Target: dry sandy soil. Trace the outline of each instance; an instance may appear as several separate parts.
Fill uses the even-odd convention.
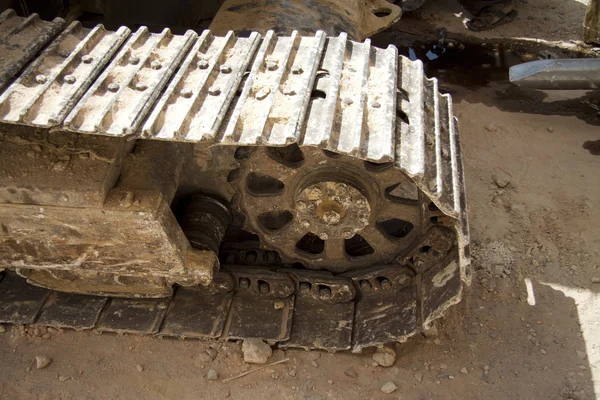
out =
[[[510,87],[505,78],[482,85],[449,78],[445,86],[453,95],[460,123],[467,180],[473,246],[474,281],[461,304],[453,308],[439,324],[439,337],[417,337],[396,346],[398,358],[393,368],[374,367],[370,352],[359,355],[275,350],[271,362],[289,357],[289,361],[226,383],[220,381],[255,367],[242,363],[239,343],[185,341],[68,331],[50,334],[48,339],[25,336],[8,326],[0,336],[0,399],[282,399],[594,399],[600,392],[600,301],[598,297],[600,272],[600,135],[599,96],[587,93],[547,93]],[[553,40],[577,39],[585,5],[575,1],[518,0],[522,16],[512,24],[486,35],[540,37]],[[446,24],[453,33],[464,29],[451,11],[461,10],[453,1],[429,1],[423,10],[405,19],[406,28],[433,21]],[[35,356],[47,355],[53,362],[39,371],[32,366]],[[381,385],[392,380],[399,388],[391,394],[381,393]],[[212,368],[218,372],[219,380],[208,381],[205,374]],[[505,188],[499,188],[493,177],[510,182]],[[216,349],[214,361],[205,350]]]

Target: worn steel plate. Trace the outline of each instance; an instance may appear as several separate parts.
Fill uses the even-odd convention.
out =
[[[53,296],[49,298],[47,303],[36,322],[38,325],[47,325],[57,327],[77,329],[77,330],[94,328],[101,312],[107,302],[107,298],[86,295],[74,294],[59,292],[53,292]]]
[[[6,274],[0,283],[0,323],[26,324],[30,324],[34,322],[51,291],[28,284],[25,280],[11,274]]]
[[[178,288],[171,302],[168,314],[164,321],[160,334],[170,336],[196,338],[217,338],[221,336],[225,325],[233,296],[233,292],[212,293],[198,288]]]
[[[135,333],[152,334],[158,332],[167,311],[169,299],[138,299],[112,298],[104,310],[96,328],[101,331],[107,331],[121,333]]]

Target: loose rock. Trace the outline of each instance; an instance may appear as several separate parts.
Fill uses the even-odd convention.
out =
[[[388,347],[383,347],[377,349],[372,356],[373,360],[380,366],[385,367],[390,367],[394,365],[396,358],[396,353],[392,348]]]
[[[138,364],[137,366],[136,364],[136,368],[139,372],[143,372],[144,370],[143,366]]]
[[[461,368],[460,372],[464,374],[468,374],[469,373],[467,368],[466,367],[462,367],[464,368]]]
[[[510,178],[506,173],[502,172],[498,172],[498,173],[492,175],[492,179],[496,185],[500,188],[504,188],[510,184]]]
[[[212,369],[209,369],[206,375],[206,379],[209,380],[217,380],[218,378],[218,373],[215,369],[211,368]]]
[[[206,350],[206,352],[212,361],[213,360],[216,358],[216,357],[218,353],[217,349],[209,348]]]
[[[45,356],[36,356],[35,359],[35,365],[36,369],[42,369],[46,367],[51,364],[52,361],[49,357]]]
[[[413,375],[416,380],[420,383],[421,383],[423,379],[423,375],[420,373],[418,372]]]
[[[389,394],[397,390],[398,388],[394,382],[390,381],[382,385],[381,390],[383,393],[388,394]]]
[[[344,372],[345,375],[353,378],[357,378],[357,376],[356,372],[352,369],[349,369]]]
[[[262,340],[252,338],[254,339],[244,339],[242,346],[243,358],[246,363],[262,364],[266,363],[272,354],[272,350],[270,346]]]
[[[595,284],[600,283],[600,277],[593,277],[592,279],[591,277],[591,282]]]
[[[432,324],[430,328],[426,330],[425,330],[421,333],[427,338],[436,338],[439,336],[439,332],[436,324]]]

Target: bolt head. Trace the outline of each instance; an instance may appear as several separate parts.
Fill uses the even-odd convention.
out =
[[[285,302],[281,300],[276,300],[275,302],[274,300],[273,306],[275,310],[279,310],[284,308],[285,306]]]
[[[155,60],[151,62],[151,68],[154,70],[158,70],[162,68],[162,65],[160,61],[156,60]]]
[[[324,298],[328,298],[331,297],[331,289],[328,287],[323,287],[319,289],[319,293],[320,297]]]
[[[269,284],[267,283],[261,283],[259,286],[259,292],[262,294],[268,294],[270,290]]]
[[[67,75],[64,77],[64,81],[69,84],[74,84],[76,81],[76,77],[72,75]]]
[[[349,229],[347,229],[342,232],[342,238],[347,240],[350,239],[355,236],[355,232]]]
[[[135,86],[135,89],[139,91],[143,91],[147,89],[147,85],[146,84],[142,82],[137,82]]]
[[[293,68],[292,66],[292,73],[298,75],[303,73],[304,71],[302,67],[298,66],[294,66]]]
[[[325,240],[324,241],[329,239],[329,236],[327,232],[321,231],[323,232],[319,232],[318,236],[321,240]]]
[[[117,92],[119,89],[119,85],[116,83],[112,83],[107,86],[108,91],[113,92]]]
[[[38,75],[36,75],[35,79],[38,84],[42,84],[46,83],[48,79],[46,75],[40,74]]]
[[[182,97],[186,98],[190,98],[191,97],[193,93],[191,89],[183,89],[180,93]]]
[[[82,62],[86,64],[88,64],[92,63],[93,59],[94,58],[89,55],[86,55],[82,56]]]
[[[265,65],[268,70],[270,71],[274,71],[278,69],[278,62],[273,60],[268,60],[270,61],[266,61]]]
[[[247,278],[240,278],[239,280],[239,284],[240,288],[249,288],[250,286],[250,280]]]
[[[310,223],[309,221],[305,219],[301,219],[299,222],[302,227],[304,228],[308,228],[310,227]]]
[[[200,69],[207,69],[209,66],[209,62],[207,60],[201,59],[197,62],[197,67]]]
[[[208,91],[210,95],[217,96],[221,94],[221,91],[219,87],[214,86],[210,88],[209,89]]]
[[[228,65],[226,64],[224,64],[220,66],[220,72],[224,74],[228,74],[232,72],[232,68]]]
[[[139,57],[133,55],[129,57],[128,62],[133,65],[137,65],[138,64],[140,60]]]
[[[264,99],[270,94],[271,90],[271,89],[267,87],[263,87],[256,92],[255,96],[258,100],[262,100]]]

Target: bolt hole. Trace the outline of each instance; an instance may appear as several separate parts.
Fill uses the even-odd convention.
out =
[[[430,218],[430,222],[433,224],[440,224],[441,222],[439,218],[440,217],[434,216]]]
[[[379,18],[383,18],[388,16],[391,15],[392,11],[391,9],[387,8],[380,8],[373,10],[372,13]]]
[[[254,150],[254,148],[249,146],[241,146],[236,149],[236,150],[234,154],[234,158],[237,160],[241,160],[246,159],[249,157]]]
[[[259,215],[258,220],[261,226],[265,228],[270,231],[276,231],[280,230],[288,225],[293,219],[293,214],[288,211],[274,211]]]
[[[374,253],[374,250],[368,242],[364,238],[357,234],[350,239],[346,239],[344,242],[345,246],[345,250],[347,254],[353,257],[362,257],[367,256]]]
[[[440,211],[438,207],[436,206],[434,202],[430,202],[428,206],[428,210],[432,212],[436,212]]]
[[[297,144],[293,144],[283,147],[269,147],[267,150],[267,155],[272,159],[282,164],[291,168],[297,168],[301,166],[304,162],[304,156],[301,150]]]
[[[419,248],[419,252],[422,254],[428,254],[432,249],[432,247],[430,246],[421,246],[423,247]]]
[[[256,173],[252,172],[247,177],[246,182],[248,191],[252,194],[258,196],[263,196],[274,195],[282,193],[284,189],[284,183],[277,179],[273,177],[266,175]]]
[[[321,90],[317,89],[314,89],[311,93],[311,100],[320,99],[325,99],[327,96],[325,92]]]
[[[382,231],[389,236],[396,239],[400,239],[405,237],[411,232],[414,227],[413,223],[399,219],[395,219],[384,220],[386,221],[377,222],[377,227]]]
[[[240,177],[241,172],[239,168],[233,169],[235,170],[230,171],[227,177],[227,182],[232,182],[236,180]]]
[[[308,233],[302,237],[296,244],[297,249],[306,253],[313,254],[321,254],[324,250],[324,241],[317,236],[312,233]]]
[[[385,197],[389,200],[395,202],[407,204],[414,205],[418,204],[418,191],[415,185],[410,182],[406,181],[404,182],[398,183],[387,187],[385,190]]]

